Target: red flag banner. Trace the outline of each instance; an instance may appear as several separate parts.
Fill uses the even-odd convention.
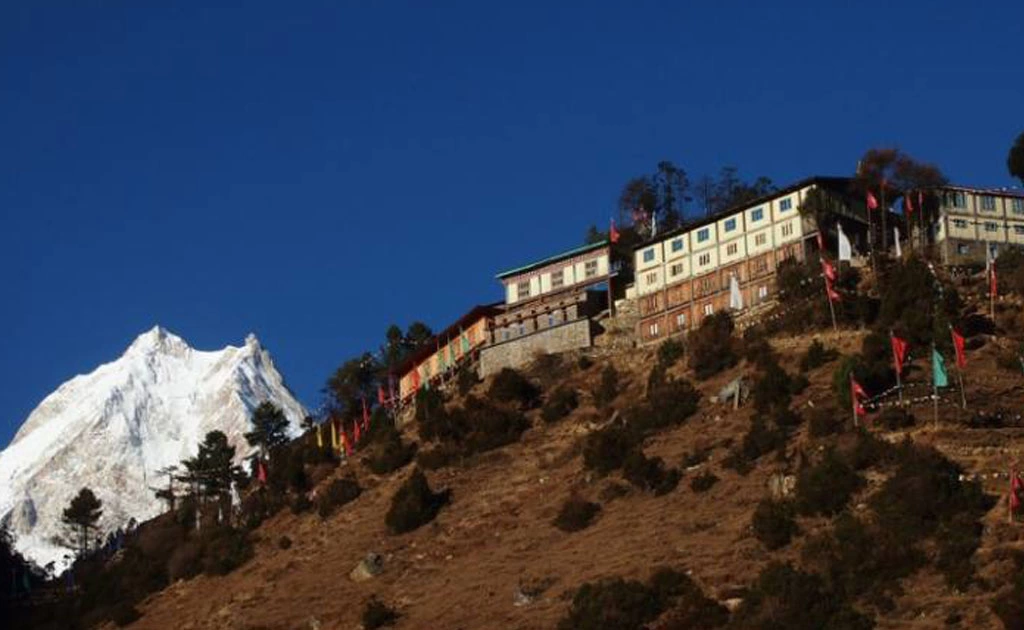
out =
[[[827,297],[832,302],[837,302],[841,301],[841,297],[839,293],[833,289],[831,280],[826,276],[825,280]]]
[[[912,198],[908,192],[904,197],[904,205],[905,213],[908,217],[912,214],[914,210]]]
[[[1019,510],[1021,501],[1019,494],[1022,484],[1016,469],[1011,469],[1011,479],[1009,499],[1009,506],[1011,517]]]
[[[955,329],[951,328],[951,334],[956,356],[956,364],[959,369],[962,369],[966,366],[965,343],[964,337],[958,333]]]
[[[257,479],[261,484],[265,484],[267,480],[267,473],[262,461],[257,461]]]
[[[918,208],[923,214],[923,191],[919,190],[917,193],[918,203]]]
[[[362,403],[362,415],[363,429],[368,431],[369,427],[370,415],[366,402],[365,398],[363,398]]]
[[[863,417],[867,413],[860,400],[867,397],[866,393],[859,383],[858,384],[851,373],[850,377],[851,391],[851,397],[854,413],[859,417]]]
[[[990,295],[994,298],[997,294],[997,282],[996,267],[995,260],[992,260],[990,264]]]
[[[829,281],[833,282],[836,280],[837,276],[834,266],[826,259],[822,258],[821,263],[824,275]]]
[[[891,342],[894,360],[894,365],[898,374],[902,375],[903,366],[905,361],[908,348],[908,342],[896,336],[891,334]]]
[[[876,198],[870,190],[866,194],[866,203],[869,210],[874,210],[878,208],[878,202]]]
[[[383,385],[378,385],[378,401],[380,405],[385,405],[387,401],[386,395],[384,390]]]
[[[361,440],[361,431],[359,422],[353,422],[353,441],[357,446]]]
[[[619,232],[616,227],[614,219],[612,219],[610,223],[609,237],[609,241],[613,244],[618,243],[620,236]]]
[[[345,453],[347,457],[351,457],[353,453],[352,445],[350,441],[346,432],[343,429],[341,432],[341,440]]]

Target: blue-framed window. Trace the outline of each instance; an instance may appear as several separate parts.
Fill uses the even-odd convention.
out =
[[[677,238],[671,242],[671,252],[677,252],[682,250],[684,245],[682,238]]]
[[[710,234],[710,228],[704,228],[699,230],[697,234],[697,238],[698,242],[704,242],[709,240]]]
[[[727,232],[735,231],[737,223],[736,218],[730,218],[725,221],[724,226],[724,230]]]
[[[984,195],[980,197],[981,205],[981,209],[985,211],[995,211],[995,198],[990,195]]]
[[[643,252],[643,262],[650,262],[654,260],[655,256],[655,252],[653,248],[649,248]]]
[[[790,210],[792,207],[792,198],[785,198],[780,201],[780,212],[784,212]]]
[[[751,213],[751,221],[755,222],[763,219],[764,215],[764,207],[760,207],[755,209]]]
[[[1011,200],[1011,207],[1013,212],[1019,214],[1024,214],[1024,199],[1019,198],[1015,198]]]

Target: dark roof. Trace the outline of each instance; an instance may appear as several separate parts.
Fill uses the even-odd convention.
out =
[[[1024,198],[1024,189],[1018,188],[992,188],[974,187],[951,184],[937,187],[938,190],[958,190],[968,192],[1020,198]]]
[[[812,176],[799,181],[787,187],[762,196],[702,218],[690,221],[672,230],[657,234],[633,247],[634,251],[638,250],[676,235],[685,233],[697,228],[709,225],[745,209],[757,206],[767,202],[774,198],[792,193],[810,185],[817,185],[835,190],[849,191],[853,178],[833,176]]]
[[[464,328],[483,317],[492,317],[502,311],[503,301],[490,304],[475,306],[443,330],[435,334],[407,356],[393,369],[396,374],[400,376],[411,370],[412,366],[420,362],[428,356],[436,352],[438,343],[441,339],[446,339],[459,335]]]
[[[502,272],[496,275],[496,278],[501,279],[509,276],[521,274],[537,268],[545,266],[560,260],[568,258],[601,248],[608,246],[608,240],[603,240],[596,243],[584,245],[525,265]]]

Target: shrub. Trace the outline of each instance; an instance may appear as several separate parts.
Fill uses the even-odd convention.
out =
[[[651,432],[678,425],[694,414],[699,406],[700,394],[687,379],[674,379],[656,383],[649,387],[646,406],[641,407],[640,413],[634,413],[631,419],[632,427],[645,435]]]
[[[784,447],[786,443],[786,435],[782,430],[776,427],[771,427],[760,417],[756,417],[752,420],[750,428],[741,441],[740,450],[740,456],[750,462],[754,462],[763,455]]]
[[[599,505],[574,496],[566,500],[563,504],[553,523],[558,529],[568,533],[579,531],[589,526],[600,510]]]
[[[465,363],[458,368],[456,379],[457,390],[461,396],[466,396],[480,381],[477,371],[468,363]]]
[[[192,578],[202,572],[202,548],[199,540],[189,540],[180,544],[173,550],[167,562],[168,577],[170,582]]]
[[[668,339],[659,346],[657,355],[659,364],[667,368],[675,365],[684,354],[684,347],[681,341],[674,339]]]
[[[678,469],[666,470],[663,460],[659,457],[647,458],[640,448],[635,448],[625,459],[623,465],[623,477],[637,488],[652,492],[659,497],[672,491],[677,486],[681,476]]]
[[[562,355],[558,354],[540,353],[535,356],[530,368],[533,375],[543,381],[548,382],[557,378],[562,375],[564,368]]]
[[[417,425],[420,438],[425,441],[436,439],[451,439],[454,433],[458,433],[461,428],[452,426],[452,418],[445,408],[443,394],[436,388],[427,389],[422,387],[415,395],[415,407],[414,418]]]
[[[354,500],[360,496],[362,490],[354,478],[343,477],[332,481],[328,486],[317,498],[317,512],[321,518],[326,519],[340,507]]]
[[[621,423],[616,423],[607,426],[590,434],[584,439],[582,451],[585,468],[602,474],[606,474],[622,467],[624,461],[636,442],[636,438]]]
[[[593,395],[595,405],[599,408],[604,408],[608,406],[612,403],[619,393],[618,373],[612,364],[608,364],[602,371],[598,387],[594,390]]]
[[[284,535],[279,538],[278,543],[278,547],[282,550],[286,550],[290,549],[293,543],[290,537]]]
[[[398,619],[398,614],[391,608],[381,601],[375,596],[371,596],[364,606],[362,617],[362,625],[365,630],[375,630],[379,628],[393,625]]]
[[[915,425],[916,421],[915,416],[906,409],[894,408],[887,408],[877,415],[875,420],[875,424],[880,425],[891,431],[907,428]]]
[[[807,515],[834,515],[843,509],[853,493],[862,486],[863,481],[857,473],[837,456],[833,449],[828,449],[819,463],[804,470],[798,475],[795,490],[797,506],[801,513]]]
[[[814,409],[809,418],[809,433],[812,438],[822,438],[840,432],[843,427],[843,421],[838,415],[834,408],[820,407]]]
[[[615,578],[582,585],[575,594],[568,615],[558,623],[558,630],[607,630],[611,628],[618,630],[639,630],[659,616],[663,609],[663,605],[653,591],[640,582]]]
[[[291,513],[296,515],[301,514],[311,509],[314,506],[305,493],[301,493],[293,497],[290,504]]]
[[[420,450],[416,457],[416,464],[421,468],[427,470],[435,470],[452,464],[460,455],[459,450],[454,446],[442,443],[428,450]]]
[[[787,546],[798,529],[793,517],[793,508],[792,503],[767,499],[763,499],[758,505],[754,512],[752,519],[752,528],[757,539],[769,550],[774,550]]]
[[[577,368],[581,371],[585,371],[592,367],[594,363],[590,357],[586,355],[581,355],[577,361]]]
[[[477,398],[470,396],[466,400],[462,409],[452,415],[463,417],[457,423],[465,431],[461,445],[464,453],[469,454],[483,452],[518,441],[522,433],[531,426],[525,415],[517,410],[493,406]]]
[[[253,556],[253,548],[247,532],[229,527],[220,527],[215,530],[205,542],[203,549],[202,567],[205,574],[210,575],[225,575],[243,564]]]
[[[118,627],[124,627],[129,625],[140,619],[142,615],[132,603],[128,602],[122,602],[117,604],[111,609],[110,618]]]
[[[539,402],[540,390],[517,371],[511,368],[503,368],[493,379],[488,394],[491,399],[498,401],[517,404],[523,408],[532,408]]]
[[[837,595],[829,591],[819,576],[802,572],[791,565],[774,562],[762,569],[757,580],[733,616],[732,623],[739,628],[784,628],[788,630],[818,630],[822,628],[833,628],[847,630],[867,630],[873,627],[873,622],[855,611]]]
[[[366,456],[362,458],[362,462],[375,474],[382,475],[390,473],[403,467],[412,461],[417,449],[416,444],[405,444],[397,430],[392,427],[389,431],[382,433],[381,437],[370,445]]]
[[[690,349],[689,358],[689,364],[698,379],[706,379],[736,364],[737,358],[733,349],[732,331],[734,327],[731,315],[727,312],[723,311],[704,318],[699,328],[690,333],[689,340]]]
[[[689,468],[700,465],[708,460],[712,452],[713,448],[709,447],[702,447],[689,452],[683,456],[681,464],[683,468]]]
[[[702,493],[707,491],[717,483],[719,479],[718,477],[709,471],[705,471],[691,479],[690,486],[694,492]]]
[[[753,400],[755,409],[762,414],[768,414],[780,410],[788,409],[791,401],[792,380],[776,361],[771,361],[762,365],[753,387]]]
[[[392,534],[399,534],[412,531],[433,520],[442,507],[450,501],[450,490],[439,493],[432,492],[424,475],[417,467],[403,485],[399,487],[392,499],[385,520],[387,527]]]
[[[552,423],[563,418],[573,411],[578,405],[578,396],[576,391],[569,387],[562,385],[551,392],[541,411],[541,417],[545,422]]]
[[[800,363],[800,372],[807,372],[815,369],[833,361],[839,356],[838,352],[833,348],[826,348],[818,339],[814,339],[802,357]]]

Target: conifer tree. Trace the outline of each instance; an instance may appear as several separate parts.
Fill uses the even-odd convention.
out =
[[[89,533],[95,526],[102,514],[102,503],[89,488],[82,488],[62,513],[62,522],[75,529],[78,536],[78,546],[80,555],[88,549]]]
[[[269,401],[264,401],[255,410],[251,419],[253,430],[243,435],[251,447],[256,447],[265,451],[269,451],[288,442],[287,430],[288,426],[288,421],[281,409]]]
[[[219,431],[210,431],[205,437],[195,457],[182,461],[187,472],[179,478],[206,496],[225,496],[230,489],[232,481],[240,479],[244,474],[241,467],[233,463],[236,449],[228,443],[226,435]]]

